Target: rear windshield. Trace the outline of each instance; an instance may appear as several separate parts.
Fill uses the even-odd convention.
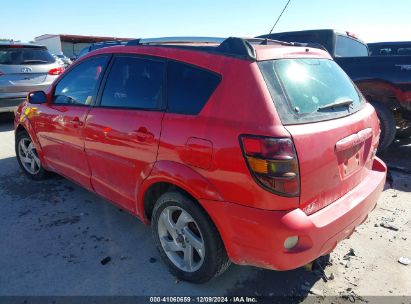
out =
[[[339,35],[336,36],[335,57],[364,57],[369,55],[367,46],[359,41],[345,36]]]
[[[283,124],[297,124],[327,120],[341,117],[349,115],[359,110],[362,106],[364,102],[362,96],[345,73],[334,61],[326,59],[281,59],[258,62],[258,64],[266,82]]]
[[[46,48],[21,47],[0,46],[0,64],[11,65],[29,65],[46,64],[53,63],[56,61]]]

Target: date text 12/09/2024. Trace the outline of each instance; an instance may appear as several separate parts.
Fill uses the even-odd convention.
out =
[[[229,297],[221,296],[195,296],[197,297],[183,296],[182,297],[174,296],[170,297],[166,296],[161,297],[150,297],[149,299],[150,303],[258,303],[258,299],[254,297],[242,296],[233,296]]]

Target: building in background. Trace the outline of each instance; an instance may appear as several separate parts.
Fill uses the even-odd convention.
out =
[[[51,53],[56,54],[63,54],[70,58],[76,57],[83,48],[89,46],[93,43],[106,41],[125,40],[131,40],[132,38],[105,37],[99,36],[89,36],[73,35],[59,34],[55,35],[49,34],[45,34],[35,38],[35,43],[40,44],[46,46]]]

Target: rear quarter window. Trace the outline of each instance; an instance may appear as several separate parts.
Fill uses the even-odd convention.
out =
[[[349,115],[359,110],[363,106],[364,101],[361,95],[347,75],[334,61],[326,59],[280,59],[259,62],[258,64],[262,73],[282,122],[284,125],[314,122],[333,119]],[[339,104],[338,106],[330,107],[331,104]]]
[[[198,68],[185,64],[177,62],[168,62],[167,83],[167,112],[181,114],[195,115],[199,113],[217,87],[221,79],[220,75],[213,72]]]

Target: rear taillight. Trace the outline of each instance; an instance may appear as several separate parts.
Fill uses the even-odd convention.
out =
[[[276,138],[247,135],[242,135],[240,138],[242,147],[246,161],[251,173],[262,186],[275,193],[286,196],[298,196],[300,192],[299,171],[298,160],[296,154],[294,145],[291,139],[287,138]]]
[[[58,68],[54,68],[50,70],[49,70],[48,74],[51,75],[61,75],[59,74],[63,73],[64,69],[63,67],[56,67]]]

